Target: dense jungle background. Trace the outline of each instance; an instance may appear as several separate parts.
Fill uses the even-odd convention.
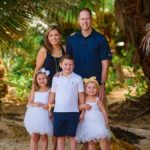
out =
[[[113,57],[109,71],[109,77],[106,85],[110,124],[112,133],[111,146],[111,150],[150,150],[150,144],[149,142],[150,138],[150,55],[150,0],[73,0],[75,1],[67,0],[1,0],[0,3],[0,150],[25,150],[29,149],[30,136],[27,133],[23,125],[23,120],[26,108],[28,97],[31,87],[33,73],[35,66],[35,61],[38,50],[42,46],[44,33],[48,26],[52,24],[58,24],[62,30],[63,36],[63,44],[65,45],[66,39],[68,35],[78,30],[77,17],[79,10],[84,7],[88,7],[91,9],[93,16],[93,27],[106,36],[112,51]],[[49,149],[51,149],[51,144],[49,144]],[[81,144],[78,149],[82,149]]]

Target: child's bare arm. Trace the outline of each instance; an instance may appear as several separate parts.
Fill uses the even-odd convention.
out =
[[[80,111],[85,110],[90,110],[91,109],[91,105],[87,104],[81,104],[80,106],[79,104],[79,109]]]
[[[79,92],[79,106],[85,103],[85,99],[84,92]]]
[[[49,99],[49,104],[54,104],[55,102],[55,92],[50,92]]]
[[[55,99],[55,92],[50,92],[49,98],[48,107],[49,111],[54,107]]]
[[[103,113],[106,125],[106,127],[110,126],[108,124],[108,116],[106,112],[106,110],[102,101],[99,100],[98,103],[98,105],[102,113]]]
[[[34,101],[34,90],[32,89],[29,96],[28,100],[28,104],[31,105],[35,104],[34,103],[33,99]]]
[[[42,106],[42,103],[38,102],[34,102],[34,97],[35,91],[32,89],[29,96],[28,103],[28,104],[33,106],[40,107]]]
[[[85,113],[84,109],[81,109],[81,110],[80,109],[80,106],[84,105],[85,101],[85,99],[84,92],[79,92],[79,108],[80,112],[81,111],[80,116],[80,118],[79,118],[81,122],[84,118],[84,111]]]

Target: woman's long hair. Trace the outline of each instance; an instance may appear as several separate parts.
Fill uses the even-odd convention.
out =
[[[53,52],[53,48],[50,42],[49,41],[48,37],[50,32],[53,30],[57,30],[61,36],[62,33],[58,26],[59,25],[51,25],[48,29],[45,35],[44,46],[50,54]],[[60,42],[60,44],[61,44],[61,43]]]

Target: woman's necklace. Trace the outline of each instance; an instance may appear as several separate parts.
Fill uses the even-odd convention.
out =
[[[60,57],[56,58],[55,56],[54,59],[55,63],[56,73],[59,72],[60,66],[59,67]],[[58,62],[57,60],[58,58]]]
[[[62,57],[54,57],[56,56],[60,56],[61,51],[60,47],[54,50],[55,51],[55,55],[53,55],[53,56],[55,63],[56,73],[59,72],[60,66],[59,67],[60,59]]]

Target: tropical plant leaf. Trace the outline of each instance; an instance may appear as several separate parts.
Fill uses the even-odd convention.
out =
[[[11,81],[0,80],[0,84],[5,84],[10,86],[17,87],[23,89],[27,87],[20,85],[10,82]]]

